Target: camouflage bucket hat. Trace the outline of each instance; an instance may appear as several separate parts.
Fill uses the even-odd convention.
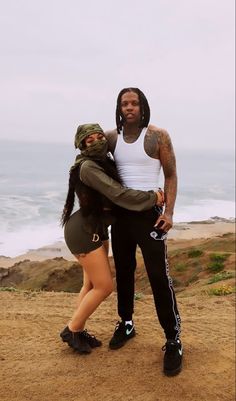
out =
[[[85,138],[91,134],[96,133],[100,133],[104,134],[104,132],[100,126],[99,124],[84,124],[79,126],[78,125],[77,131],[75,137],[74,144],[76,149],[77,148],[82,149],[82,142]]]

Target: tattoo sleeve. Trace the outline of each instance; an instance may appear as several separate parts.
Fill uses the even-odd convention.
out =
[[[166,204],[165,209],[165,214],[173,215],[176,198],[177,192],[177,182],[176,161],[174,151],[171,140],[167,132],[163,132],[159,139],[160,159],[162,165],[164,176],[164,182],[165,204]]]
[[[115,130],[111,131],[107,131],[105,134],[106,137],[108,141],[108,150],[113,154],[114,152],[117,140],[117,131]]]

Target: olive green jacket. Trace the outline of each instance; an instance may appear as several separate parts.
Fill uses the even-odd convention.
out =
[[[144,191],[128,188],[123,186],[105,173],[103,168],[95,162],[91,160],[86,160],[81,164],[80,171],[80,178],[83,183],[97,191],[102,194],[113,203],[123,208],[138,212],[150,209],[155,206],[157,198],[156,193],[152,190],[148,191]],[[104,203],[104,207],[108,207],[108,203],[106,206]]]

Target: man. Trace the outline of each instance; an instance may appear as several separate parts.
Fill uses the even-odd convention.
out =
[[[149,124],[150,116],[150,110],[148,102],[142,91],[137,88],[123,88],[118,96],[116,110],[116,129],[106,133],[109,143],[109,149],[113,154],[120,174],[126,186],[136,189],[149,190],[158,187],[158,179],[161,168],[163,169],[164,179],[165,210],[154,208],[145,212],[135,212],[121,209],[116,222],[112,227],[112,247],[116,271],[118,306],[118,313],[121,319],[117,324],[114,334],[109,344],[110,349],[117,349],[121,347],[136,334],[132,316],[134,311],[134,276],[136,265],[136,246],[140,247],[153,294],[157,315],[166,337],[164,361],[164,373],[169,376],[174,376],[180,372],[182,364],[182,345],[180,339],[180,318],[171,279],[169,275],[166,248],[166,234],[173,224],[173,214],[177,189],[177,180],[175,156],[170,137],[166,131]]]

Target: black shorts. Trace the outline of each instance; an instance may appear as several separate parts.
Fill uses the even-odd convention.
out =
[[[71,215],[65,226],[64,231],[64,235],[66,244],[72,254],[88,253],[102,246],[103,242],[109,238],[107,226],[101,224],[99,228],[94,233],[92,227],[89,227],[88,219],[82,215],[81,210],[79,210]]]

